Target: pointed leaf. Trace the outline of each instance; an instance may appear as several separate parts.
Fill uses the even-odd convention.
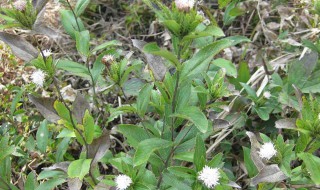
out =
[[[84,131],[84,135],[86,140],[88,144],[91,144],[93,140],[94,136],[94,120],[92,116],[90,114],[88,110],[85,113],[83,120]]]
[[[71,178],[79,178],[81,181],[89,172],[91,161],[93,159],[80,159],[72,162],[71,163],[68,168],[68,176]]]

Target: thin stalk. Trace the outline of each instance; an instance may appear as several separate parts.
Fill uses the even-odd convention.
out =
[[[176,68],[176,76],[177,76],[176,80],[175,87],[173,95],[172,104],[172,110],[171,108],[172,114],[175,113],[177,104],[177,97],[179,85],[180,75],[180,68]],[[160,173],[160,174],[157,185],[157,189],[159,189],[160,186],[163,178],[163,172],[168,166],[169,162],[172,157],[175,150],[178,145],[175,148],[174,145],[171,149],[169,154],[165,162],[163,170]],[[171,130],[171,139],[173,143],[174,141],[174,130],[176,118],[174,117],[172,117]],[[181,58],[181,54],[182,48],[180,44],[179,46],[178,53],[177,57],[179,61]],[[164,125],[163,128],[165,127]]]
[[[71,10],[76,22],[78,29],[79,33],[80,31],[80,27],[78,22],[77,17],[69,1],[70,0],[66,0],[67,3],[70,9]]]
[[[304,150],[304,152],[311,150],[310,149],[311,144],[317,139],[314,137],[312,137],[312,138],[309,142]]]

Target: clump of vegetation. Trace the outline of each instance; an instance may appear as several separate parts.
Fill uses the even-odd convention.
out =
[[[156,19],[153,24],[157,23],[163,31],[149,31],[148,42],[138,39],[126,39],[115,31],[120,38],[108,40],[99,39],[94,26],[90,25],[92,12],[98,10],[99,3],[88,0],[64,1],[65,8],[60,10],[61,24],[66,35],[65,39],[73,42],[71,53],[58,53],[46,48],[38,39],[39,35],[53,36],[53,29],[41,21],[48,0],[19,0],[4,8],[0,8],[1,25],[0,40],[7,44],[15,55],[26,63],[23,67],[30,73],[23,77],[24,84],[7,84],[0,86],[5,93],[2,98],[0,122],[0,189],[9,190],[23,189],[27,190],[66,189],[135,189],[184,189],[188,190],[223,189],[310,189],[320,187],[320,160],[319,156],[320,118],[319,41],[312,36],[301,37],[301,43],[293,39],[292,25],[294,16],[283,19],[284,14],[293,14],[290,8],[261,1],[253,6],[246,1],[218,1],[217,12],[209,3],[192,0],[177,0],[169,3],[158,0],[145,0],[132,3],[134,8],[123,22],[128,30],[134,30],[138,20],[149,21],[140,17],[141,9],[153,10]],[[277,8],[281,22],[267,20],[268,8]],[[247,17],[254,20],[255,28],[248,35],[250,24],[238,21]],[[21,29],[28,31],[28,39],[13,32]],[[231,33],[232,28],[240,23],[243,32]],[[317,12],[317,3],[309,3],[311,12]],[[115,6],[130,7],[131,3],[124,4],[114,2]],[[308,21],[312,17],[306,17],[303,21],[309,28]],[[124,47],[124,41],[129,44],[130,51]],[[140,23],[143,27],[149,23]],[[2,75],[7,70],[0,71]]]

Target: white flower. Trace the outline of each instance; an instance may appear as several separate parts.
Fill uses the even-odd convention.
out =
[[[261,158],[264,158],[268,160],[272,158],[275,154],[276,155],[277,152],[272,142],[266,142],[268,143],[264,143],[261,147],[259,152],[258,153]]]
[[[218,168],[212,168],[208,166],[206,166],[202,169],[203,170],[199,172],[198,179],[199,180],[203,182],[203,184],[209,188],[211,188],[219,184],[220,173],[219,172]]]
[[[15,8],[20,11],[26,10],[25,9],[27,4],[25,0],[19,0],[13,3],[14,8]]]
[[[115,178],[115,182],[116,184],[117,190],[124,190],[128,188],[132,183],[132,181],[130,177],[126,175],[121,174],[123,175],[119,175]]]
[[[210,25],[211,21],[210,20],[206,18],[203,22],[203,24],[207,26]]]
[[[109,62],[110,60],[111,62],[114,61],[114,56],[112,55],[105,55],[102,57],[102,61],[105,63]]]
[[[195,0],[175,0],[175,4],[179,10],[182,10],[187,11],[193,8],[195,3]]]
[[[39,87],[43,87],[44,79],[45,81],[45,74],[42,70],[38,69],[38,70],[34,72],[31,76],[32,82],[38,86]]]
[[[265,91],[263,94],[263,96],[267,99],[269,99],[271,97],[271,93],[269,91]]]
[[[50,57],[48,56],[52,55],[51,50],[47,49],[43,51],[43,56],[46,57]]]

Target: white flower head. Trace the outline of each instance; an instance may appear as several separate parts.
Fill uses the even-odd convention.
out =
[[[176,6],[179,10],[188,11],[194,7],[195,1],[196,0],[175,0],[175,4]]]
[[[50,57],[48,56],[52,55],[51,50],[47,49],[43,51],[43,56],[46,57]]]
[[[114,56],[112,55],[105,55],[102,57],[102,61],[106,63],[106,62],[110,62],[114,61]]]
[[[206,166],[199,172],[198,176],[198,180],[202,181],[202,182],[206,187],[211,188],[219,184],[220,173],[219,172],[218,168],[212,168],[208,166]]]
[[[121,174],[122,175],[118,175],[115,179],[115,183],[116,183],[117,190],[124,190],[128,188],[132,184],[132,180],[129,176]]]
[[[211,24],[211,21],[210,20],[206,18],[203,22],[203,24],[207,26]]]
[[[41,70],[39,69],[35,71],[31,76],[32,82],[38,86],[39,87],[43,87],[43,84],[45,79],[45,75],[47,75]]]
[[[268,143],[264,143],[261,147],[258,153],[260,157],[268,160],[272,158],[272,157],[276,155],[277,152],[272,142],[266,142]]]
[[[263,95],[266,99],[270,99],[271,95],[272,94],[268,91],[265,91],[263,94]]]
[[[26,7],[27,3],[25,0],[19,0],[13,3],[14,8],[20,11],[24,11]]]

